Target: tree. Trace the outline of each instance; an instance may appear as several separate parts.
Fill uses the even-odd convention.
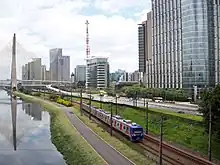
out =
[[[199,111],[202,113],[203,113],[204,121],[206,128],[207,132],[208,131],[209,121],[210,108],[211,108],[212,122],[212,132],[216,134],[219,138],[220,136],[220,85],[218,85],[212,90],[206,90],[202,95],[202,99],[200,105]]]

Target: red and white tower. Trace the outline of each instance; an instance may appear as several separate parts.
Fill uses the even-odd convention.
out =
[[[88,27],[89,23],[87,19],[85,25],[86,23],[86,58],[88,58],[90,54],[90,50],[89,41],[89,34]]]

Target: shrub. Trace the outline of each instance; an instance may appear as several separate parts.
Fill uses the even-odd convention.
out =
[[[58,99],[59,97],[59,96],[52,94],[49,96],[49,99],[54,101]]]
[[[40,97],[41,95],[41,93],[39,92],[31,94],[34,96],[36,96]]]
[[[59,98],[55,101],[58,103],[64,105],[68,107],[72,106],[72,103],[70,101],[64,100],[60,98]]]

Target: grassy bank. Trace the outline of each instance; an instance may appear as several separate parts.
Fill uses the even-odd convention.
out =
[[[177,146],[184,149],[188,148],[194,151],[202,153],[204,155],[208,155],[208,136],[201,121],[202,117],[192,115],[182,114],[175,113],[162,110],[150,109],[148,116],[148,128],[150,133],[156,136],[159,136],[160,130],[160,123],[161,115],[166,116],[166,119],[164,123],[164,136],[165,140],[176,145]],[[118,114],[127,119],[129,119],[139,124],[144,128],[146,128],[146,115],[145,111],[133,107],[118,105]],[[215,159],[220,159],[220,140],[213,136],[212,141],[212,154]],[[106,103],[102,103],[103,109],[106,111],[110,111],[110,104]],[[92,101],[93,106],[100,107],[100,103],[96,101]],[[114,115],[116,110],[116,106],[114,104],[112,108]],[[74,98],[74,100],[79,101],[79,98]],[[88,100],[84,99],[85,102],[88,102]]]
[[[69,121],[65,115],[60,109],[60,108],[55,105],[54,104],[35,97],[30,96],[19,93],[16,92],[16,95],[27,101],[34,102],[38,103],[43,107],[50,113],[51,117],[51,134],[52,138],[51,139],[57,148],[59,152],[63,155],[65,160],[68,165],[73,165],[77,164],[84,165],[101,165],[105,164],[104,160],[92,149],[88,143],[84,140],[76,129],[72,127],[71,123]]]
[[[115,148],[120,152],[127,157],[136,164],[138,165],[142,165],[144,164],[148,165],[155,164],[155,161],[152,161],[158,158],[156,156],[149,153],[145,153],[147,152],[143,150],[143,148],[129,141],[124,137],[117,134],[113,133],[114,136],[111,137],[108,131],[106,130],[108,130],[107,126],[103,126],[103,124],[99,124],[98,122],[94,122],[93,120],[89,120],[89,118],[84,115],[82,116],[80,115],[79,106],[80,105],[74,105],[73,112],[89,127],[107,142]]]
[[[184,119],[180,117],[171,116],[171,118],[168,114],[164,123],[164,136],[165,140],[178,146],[184,149],[189,148],[194,151],[202,153],[203,155],[207,155],[208,153],[208,136],[204,128],[203,123],[198,121],[198,117],[193,120]],[[139,124],[144,128],[146,128],[146,115],[145,111],[141,111],[130,107],[118,105],[118,114],[127,119],[129,119]],[[150,113],[149,111],[148,118],[148,128],[150,133],[156,136],[159,136],[160,132],[160,123],[161,115],[163,115],[164,114],[154,113]],[[219,140],[214,137],[213,136],[212,143],[212,149],[213,157],[217,159],[220,159],[220,140]],[[109,111],[109,113],[111,108],[110,104],[103,103],[102,106],[105,111]],[[92,105],[96,107],[100,107],[100,103],[92,101]],[[112,108],[113,109],[113,113],[114,115],[116,111],[116,107],[114,104]]]

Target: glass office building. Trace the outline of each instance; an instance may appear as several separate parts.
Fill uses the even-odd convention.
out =
[[[220,80],[220,38],[220,9],[219,0],[152,0],[152,78],[152,82],[148,87],[167,88],[183,88],[190,91],[195,84],[198,88],[211,87],[216,85]]]

